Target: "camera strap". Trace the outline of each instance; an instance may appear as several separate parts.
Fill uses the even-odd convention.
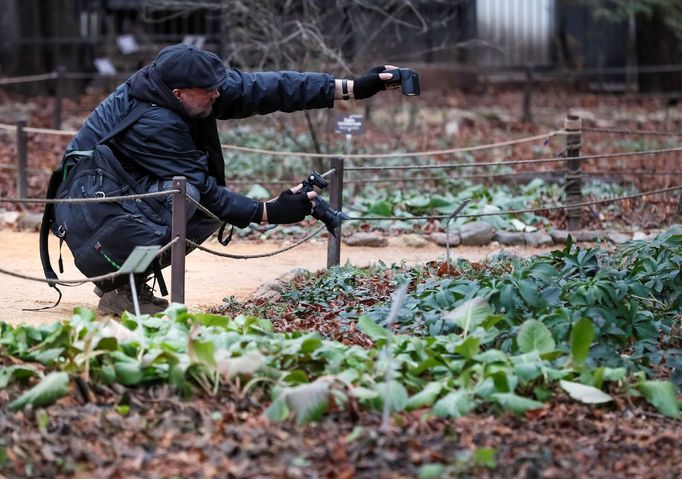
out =
[[[231,225],[231,228],[227,238],[224,239],[224,230],[228,223],[227,222],[223,222],[223,223],[218,231],[218,239],[219,243],[223,246],[227,246],[230,242],[231,241],[234,229],[234,225]]]

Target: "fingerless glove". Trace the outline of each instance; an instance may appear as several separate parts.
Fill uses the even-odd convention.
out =
[[[354,80],[353,88],[353,92],[355,99],[364,99],[372,96],[381,91],[387,89],[384,81],[380,79],[379,74],[386,70],[384,66],[376,66],[369,70],[367,74]]]
[[[271,224],[288,224],[300,222],[305,218],[305,216],[311,213],[312,207],[310,200],[306,194],[296,194],[289,190],[285,190],[273,201],[266,202],[265,206],[267,213],[267,221]]]

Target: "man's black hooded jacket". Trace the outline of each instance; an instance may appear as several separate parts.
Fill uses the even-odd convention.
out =
[[[150,105],[145,114],[128,129],[109,142],[121,163],[144,191],[154,182],[171,179],[175,176],[185,176],[188,182],[198,188],[201,195],[201,204],[221,219],[239,227],[245,227],[251,222],[261,222],[255,217],[260,205],[249,198],[230,191],[225,187],[224,173],[225,167],[217,129],[216,120],[240,118],[279,111],[288,112],[334,106],[334,77],[322,73],[275,72],[245,73],[235,69],[227,69],[227,78],[219,88],[220,96],[214,104],[212,114],[206,119],[191,119],[184,108],[160,78],[153,63],[143,68],[121,85],[92,112],[81,129],[67,147],[67,152],[91,149],[127,114],[141,101]]]

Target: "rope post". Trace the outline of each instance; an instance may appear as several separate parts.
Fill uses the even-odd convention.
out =
[[[27,137],[25,129],[27,123],[25,119],[23,119],[16,122],[16,136],[17,148],[17,197],[21,199],[27,198],[27,156]]]
[[[53,128],[57,130],[61,130],[62,118],[62,108],[64,92],[64,75],[67,68],[61,65],[56,68],[55,85],[55,101],[53,115]]]
[[[524,70],[526,80],[524,84],[523,97],[523,123],[532,123],[531,101],[533,90],[533,68],[531,65],[527,65]]]
[[[171,239],[179,239],[171,247],[171,302],[178,303],[184,303],[185,299],[185,262],[186,240],[186,178],[182,176],[175,176],[172,181],[174,189],[180,191],[173,193],[172,202]]]
[[[567,205],[582,202],[582,192],[581,188],[582,184],[581,160],[576,158],[580,156],[580,152],[582,137],[581,131],[582,127],[581,119],[576,115],[568,115],[565,120],[566,144],[567,170],[565,174],[565,196]],[[581,208],[566,208],[567,222],[567,228],[570,232],[581,228]]]
[[[337,211],[341,211],[342,207],[343,190],[344,160],[342,157],[333,157],[330,161],[330,167],[334,170],[329,181],[330,206]],[[334,235],[329,234],[328,238],[327,259],[327,268],[340,265],[341,237],[341,224],[334,231]]]

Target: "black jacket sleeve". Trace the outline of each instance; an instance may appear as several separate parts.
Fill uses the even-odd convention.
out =
[[[221,219],[238,227],[246,227],[251,221],[260,222],[260,218],[254,218],[259,209],[259,203],[245,196],[232,192],[216,183],[216,179],[209,175],[207,154],[196,149],[186,122],[166,109],[158,108],[149,111],[128,131],[115,141],[116,148],[134,164],[132,174],[137,177],[151,176],[169,181],[174,176],[185,176],[188,182],[196,187],[201,195],[201,204]]]
[[[321,73],[304,73],[287,71],[271,72],[248,73],[242,72],[237,69],[228,69],[227,80],[220,89],[221,94],[213,107],[213,113],[217,119],[242,118],[258,114],[262,115],[277,111],[288,112],[311,109],[326,108],[332,108],[334,104],[334,77],[330,75]]]

